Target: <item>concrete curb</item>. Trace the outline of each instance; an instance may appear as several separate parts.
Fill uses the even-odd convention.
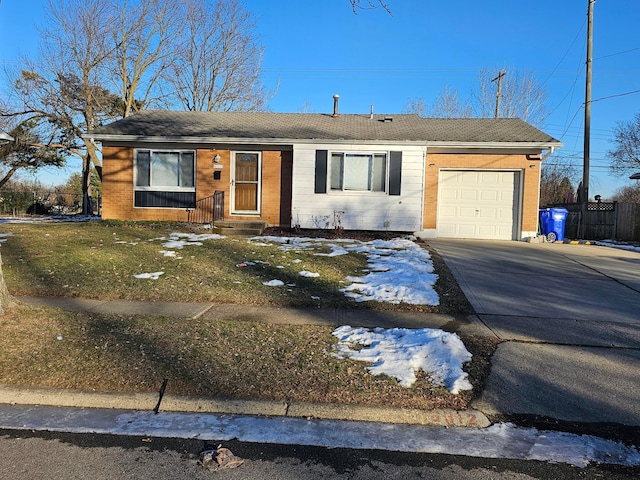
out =
[[[233,414],[240,415],[293,417],[338,420],[347,420],[445,427],[467,427],[482,428],[490,426],[490,422],[482,412],[475,410],[458,411],[449,409],[424,410],[402,409],[356,405],[291,403],[272,401],[231,400],[176,396],[168,394],[164,396],[159,411],[171,412]],[[39,405],[66,407],[116,409],[143,411],[151,411],[157,403],[159,395],[151,393],[130,393],[92,392],[46,388],[22,388],[0,385],[0,404]]]

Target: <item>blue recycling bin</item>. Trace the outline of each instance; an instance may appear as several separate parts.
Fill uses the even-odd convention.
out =
[[[553,207],[555,208],[540,209],[540,221],[542,234],[546,236],[549,241],[563,241],[564,239],[565,225],[568,214],[568,209],[561,207]]]

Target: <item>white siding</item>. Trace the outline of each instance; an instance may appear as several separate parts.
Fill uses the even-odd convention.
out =
[[[347,230],[404,231],[411,232],[422,229],[422,219],[424,164],[424,149],[420,147],[377,145],[300,145],[294,145],[293,156],[292,216],[292,226],[313,229],[330,229],[341,227]],[[383,152],[402,151],[401,195],[397,196],[376,192],[331,192],[320,194],[314,194],[315,164],[316,150],[322,150],[346,152]]]

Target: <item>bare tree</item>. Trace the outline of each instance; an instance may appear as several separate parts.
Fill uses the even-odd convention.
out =
[[[403,113],[414,113],[422,117],[441,118],[465,118],[472,117],[473,111],[471,106],[468,101],[461,101],[457,90],[453,90],[446,84],[444,89],[439,93],[431,107],[428,106],[424,99],[419,97],[409,100],[405,105],[403,109]]]
[[[640,183],[633,185],[629,185],[622,187],[616,191],[613,195],[611,199],[613,201],[617,201],[623,203],[640,203]]]
[[[195,111],[256,111],[264,109],[266,102],[266,94],[260,80],[262,57],[262,47],[254,33],[255,21],[252,15],[236,0],[217,0],[213,6],[209,0],[185,0],[185,13],[181,27],[184,35],[170,73],[167,77],[176,98],[185,109]]]
[[[500,71],[506,71],[501,84],[499,118],[520,118],[535,126],[541,126],[550,113],[548,106],[548,97],[546,92],[536,79],[532,71],[519,71],[504,69],[493,70],[484,68],[480,71],[478,77],[479,85],[474,94],[473,102],[476,112],[475,116],[484,117],[494,117],[498,92],[498,82],[494,80]]]
[[[640,171],[640,113],[637,113],[631,121],[623,122],[619,122],[614,129],[614,136],[613,140],[614,148],[613,150],[608,151],[608,156],[611,160],[610,168],[615,175],[624,176],[635,172]]]
[[[4,277],[2,267],[2,260],[0,254],[0,315],[4,315],[7,309],[13,305],[13,301],[8,291]],[[0,148],[12,141],[10,140],[0,139]],[[0,154],[0,158],[3,156]]]
[[[4,315],[6,312],[6,310],[12,307],[14,302],[8,291],[4,278],[3,272],[1,266],[2,268],[2,260],[0,255],[0,315]]]
[[[47,23],[42,32],[41,47],[37,61],[25,59],[21,68],[12,73],[12,104],[0,98],[0,116],[33,122],[40,137],[49,139],[48,146],[54,146],[67,155],[76,155],[82,159],[84,192],[83,213],[91,213],[90,171],[93,165],[101,176],[101,158],[99,150],[86,134],[99,125],[134,113],[151,105],[173,106],[177,103],[190,110],[262,110],[266,103],[266,94],[260,80],[262,48],[255,33],[255,19],[237,0],[101,0],[49,0]]]
[[[50,0],[46,28],[41,31],[42,39],[38,62],[24,60],[22,72],[15,75],[14,91],[19,103],[10,115],[37,123],[40,130],[47,133],[41,136],[52,139],[47,145],[62,149],[64,153],[76,155],[82,159],[85,183],[83,213],[91,214],[89,174],[92,163],[101,173],[101,162],[97,146],[83,138],[83,134],[115,116],[116,97],[103,87],[104,81],[106,60],[115,51],[108,30],[113,22],[110,5],[104,0]]]
[[[574,203],[576,199],[576,193],[572,183],[576,180],[577,175],[574,169],[570,166],[559,163],[548,163],[543,166],[541,173],[540,200],[539,204],[542,207],[556,204],[567,203]]]
[[[349,0],[352,7],[352,11],[357,14],[358,10],[371,10],[375,9],[380,8],[384,9],[387,13],[391,14],[390,8],[388,4],[382,0]]]
[[[121,102],[121,116],[127,117],[160,101],[162,96],[160,83],[163,75],[175,57],[175,46],[182,24],[178,2],[171,0],[147,0],[131,4],[126,0],[122,0],[121,6],[116,10],[117,20],[113,25],[111,35],[115,50],[109,59],[110,69],[113,73],[113,81]]]
[[[466,101],[462,102],[459,98],[457,90],[451,90],[449,86],[445,84],[445,88],[441,91],[434,104],[431,110],[431,116],[438,118],[452,118],[456,117],[463,118],[467,118],[472,116],[472,109],[470,104]]]
[[[430,108],[423,98],[415,98],[407,102],[403,110],[408,113],[416,113],[421,116],[452,118],[466,118],[471,117],[490,118],[495,116],[498,83],[492,81],[495,77],[495,72],[483,68],[478,75],[478,86],[473,92],[471,100],[461,100],[456,89],[451,89],[447,84],[436,98],[433,104]],[[541,125],[548,115],[547,98],[546,92],[539,84],[531,72],[514,73],[505,75],[501,87],[500,117],[513,118],[520,118],[536,126]]]

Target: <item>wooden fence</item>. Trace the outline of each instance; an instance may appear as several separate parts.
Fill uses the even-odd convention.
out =
[[[640,204],[626,203],[589,202],[587,206],[585,229],[585,234],[581,236],[582,230],[582,204],[558,204],[553,207],[564,207],[569,211],[565,225],[565,237],[571,239],[597,240],[610,239],[625,241],[640,241]]]

